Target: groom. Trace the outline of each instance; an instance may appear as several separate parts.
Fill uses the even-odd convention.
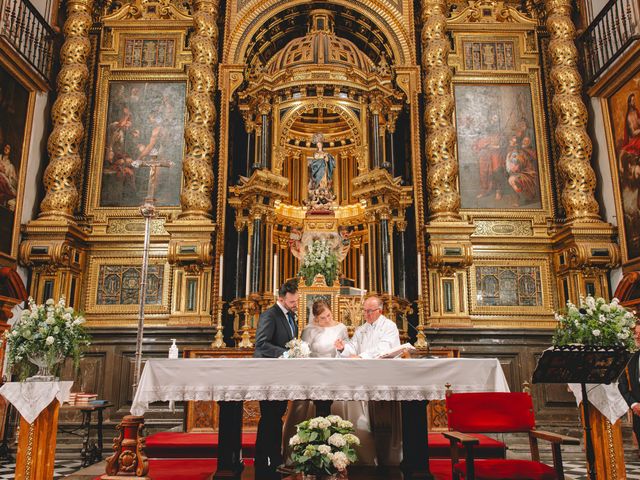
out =
[[[298,286],[296,280],[290,280],[279,287],[277,303],[260,315],[256,335],[254,358],[278,358],[287,350],[285,344],[298,336],[296,314],[298,303]],[[283,425],[282,418],[287,408],[287,401],[260,401],[260,415],[256,443],[256,456],[255,461],[256,479],[280,478],[276,472],[276,468],[282,464],[282,455],[281,450]]]

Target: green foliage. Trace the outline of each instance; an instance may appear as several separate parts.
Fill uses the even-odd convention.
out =
[[[297,424],[297,432],[288,442],[293,448],[292,458],[296,471],[316,475],[332,475],[345,470],[347,466],[357,460],[357,455],[354,447],[359,445],[360,441],[354,434],[353,424],[333,414],[327,417],[318,417]]]
[[[36,305],[30,297],[29,302],[29,309],[23,311],[21,316],[15,323],[12,328],[4,333],[7,349],[8,363],[22,380],[35,373],[37,368],[28,358],[43,358],[55,375],[54,369],[60,367],[59,362],[68,357],[72,358],[76,369],[78,368],[83,348],[89,345],[89,338],[82,325],[85,321],[84,317],[75,312],[72,308],[66,307],[62,297],[56,305],[52,299],[48,299],[44,305]]]
[[[298,275],[304,278],[307,286],[311,285],[316,275],[320,274],[324,275],[327,285],[331,286],[338,275],[339,267],[340,263],[336,254],[326,240],[314,240],[306,252],[302,262]]]
[[[614,298],[611,303],[607,303],[603,298],[588,297],[580,299],[580,306],[568,302],[566,311],[563,315],[555,314],[559,323],[553,338],[553,346],[561,346],[573,344],[579,344],[607,348],[620,347],[635,351],[634,330],[636,319],[634,313],[619,305],[618,300]]]

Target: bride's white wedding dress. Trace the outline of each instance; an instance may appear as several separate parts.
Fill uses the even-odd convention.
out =
[[[350,421],[354,424],[355,433],[361,443],[357,450],[359,464],[368,465],[377,465],[376,448],[374,438],[371,429],[367,402],[359,401],[333,401],[331,409],[331,413]],[[302,333],[302,339],[309,344],[312,357],[330,358],[336,356],[335,343],[336,339],[348,340],[348,333],[344,324],[339,323],[330,327],[322,327],[314,325],[307,326]],[[312,401],[300,400],[292,402],[284,427],[283,438],[284,458],[288,461],[291,451],[287,441],[296,433],[296,424],[315,416],[315,406]]]

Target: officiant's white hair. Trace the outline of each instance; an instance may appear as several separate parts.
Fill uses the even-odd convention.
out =
[[[380,297],[376,296],[370,296],[372,297],[368,297],[365,301],[367,301],[371,299],[375,299],[377,306],[380,310],[383,310],[384,306],[384,302],[383,301]]]

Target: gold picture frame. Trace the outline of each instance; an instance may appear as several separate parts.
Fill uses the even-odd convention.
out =
[[[601,81],[595,90],[589,93],[601,97],[600,101],[605,128],[610,169],[621,252],[623,272],[636,271],[640,265],[640,229],[638,225],[640,218],[640,190],[634,184],[633,176],[638,167],[640,160],[634,141],[633,137],[628,138],[625,145],[625,132],[627,119],[630,115],[630,103],[634,103],[633,108],[640,113],[640,47],[636,47],[635,52],[631,52],[623,59]],[[636,143],[640,143],[636,136]],[[633,156],[632,151],[637,152]]]
[[[527,326],[544,328],[555,326],[555,321],[553,316],[554,308],[552,278],[550,259],[544,256],[527,258],[511,258],[475,259],[469,271],[470,279],[470,311],[474,325],[482,324],[485,318],[491,317],[488,323],[494,326],[500,322],[507,322],[511,326],[523,327],[523,323],[520,317],[527,317]],[[530,304],[526,301],[508,303],[504,301],[506,296],[498,294],[494,295],[495,301],[491,302],[481,298],[486,293],[478,283],[478,278],[482,276],[484,268],[488,275],[492,269],[498,277],[502,272],[514,273],[504,281],[517,283],[529,276],[529,281],[522,281],[522,285],[514,285],[516,296],[520,296],[523,290],[529,290],[530,299],[537,295],[536,304]],[[499,291],[501,287],[499,278],[496,287]],[[505,320],[500,320],[495,316],[505,316]]]
[[[34,79],[34,73],[24,71],[17,66],[23,62],[12,62],[10,51],[7,56],[1,55],[0,66],[2,77],[2,91],[11,98],[0,98],[0,112],[7,121],[7,128],[14,128],[17,121],[19,124],[16,131],[5,131],[3,124],[1,129],[0,154],[4,156],[5,145],[9,145],[10,151],[7,158],[12,167],[12,172],[6,174],[13,178],[6,184],[11,190],[15,189],[14,198],[6,200],[1,207],[0,226],[0,266],[15,266],[17,262],[23,205],[25,195],[27,170],[30,151],[32,128],[36,95],[39,88]],[[17,118],[18,113],[14,111],[10,113],[7,109],[15,110],[17,108],[22,110],[23,119]],[[46,151],[41,151],[42,156],[46,157]],[[20,88],[24,92],[15,92]],[[13,102],[22,102],[18,106]],[[14,155],[18,151],[18,160]],[[13,93],[9,93],[9,89],[13,89]]]
[[[329,304],[335,320],[340,321],[339,297],[340,287],[329,287],[325,285],[320,285],[314,284],[310,286],[302,285],[299,288],[298,326],[300,334],[308,324],[311,316],[310,314],[313,302],[319,299],[326,300]]]

